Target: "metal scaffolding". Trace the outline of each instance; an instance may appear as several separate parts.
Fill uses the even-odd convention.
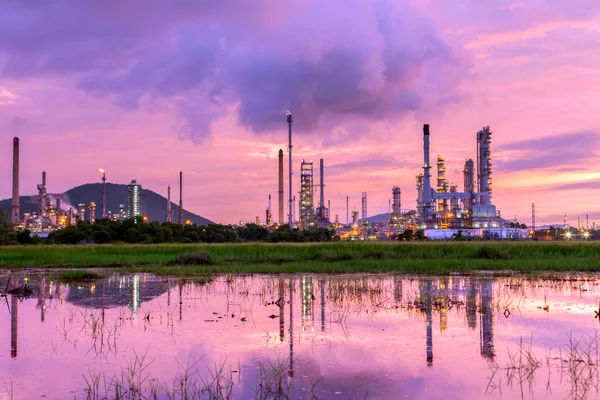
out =
[[[300,213],[300,227],[303,229],[309,229],[315,227],[314,198],[313,173],[313,162],[305,162],[303,159],[301,163],[300,186],[300,199],[299,203]]]

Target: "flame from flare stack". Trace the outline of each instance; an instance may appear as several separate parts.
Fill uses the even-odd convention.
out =
[[[99,172],[104,173],[106,172],[101,168],[99,168]]]

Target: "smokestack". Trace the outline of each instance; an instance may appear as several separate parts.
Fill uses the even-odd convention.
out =
[[[170,192],[171,194],[170,186],[169,184],[168,189],[167,208],[167,213],[166,218],[167,222],[172,222],[172,206]]]
[[[361,220],[365,221],[367,217],[367,192],[362,192],[362,216]]]
[[[280,225],[284,224],[284,169],[283,154],[283,150],[280,148],[278,157],[279,175],[278,207],[279,215],[279,223]]]
[[[43,218],[46,213],[46,173],[47,172],[43,171],[42,176],[42,183],[37,185],[39,198],[38,201],[38,215],[39,221],[43,226]],[[42,225],[38,228],[42,229]]]
[[[19,138],[14,136],[13,141],[13,174],[12,197],[12,221],[17,224],[20,220],[20,213],[19,206],[20,208],[19,197]]]
[[[106,175],[104,171],[103,170],[102,181],[102,219],[105,219],[106,217]]]
[[[328,208],[327,206],[328,213],[327,211],[328,220],[330,220],[331,215],[330,204],[330,200],[328,200]]]
[[[346,201],[346,218],[347,216],[346,221],[347,226],[349,223],[349,196],[347,196]]]
[[[424,143],[423,147],[424,151],[424,161],[423,196],[423,203],[426,208],[431,208],[432,200],[431,184],[430,163],[430,139],[429,124],[424,124],[423,129],[423,139]]]
[[[60,216],[61,208],[61,199],[59,198],[58,197],[56,202],[57,206],[57,215]]]
[[[320,207],[322,210],[325,206],[324,195],[324,160],[320,158]]]
[[[288,112],[286,119],[288,123],[289,139],[289,144],[288,148],[289,156],[289,211],[288,220],[290,228],[292,228],[294,219],[293,214],[294,208],[292,198],[292,125],[293,119],[291,113]]]
[[[180,170],[180,192],[179,211],[179,216],[178,221],[179,219],[179,224],[183,224],[183,210],[182,191],[182,173]]]

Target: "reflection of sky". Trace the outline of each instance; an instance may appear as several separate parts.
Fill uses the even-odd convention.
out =
[[[567,346],[569,331],[576,337],[599,328],[594,315],[600,290],[596,281],[582,282],[519,281],[511,278],[489,279],[449,278],[405,279],[389,276],[357,276],[325,277],[311,276],[234,278],[231,282],[221,279],[204,286],[161,281],[167,290],[135,306],[139,293],[156,286],[158,281],[142,275],[115,282],[131,282],[130,298],[119,307],[106,309],[82,308],[63,299],[70,294],[64,286],[44,280],[43,295],[18,303],[18,357],[11,361],[11,318],[6,307],[0,310],[0,368],[1,386],[12,384],[19,398],[61,398],[72,390],[79,398],[85,385],[82,375],[91,370],[113,374],[120,371],[135,354],[153,360],[147,371],[169,383],[178,363],[196,363],[202,377],[222,363],[237,371],[241,365],[241,383],[234,372],[234,398],[252,398],[257,387],[259,363],[290,360],[290,333],[293,337],[294,397],[300,397],[322,376],[315,390],[319,398],[363,398],[368,391],[368,399],[409,398],[483,398],[490,374],[487,357],[492,358],[502,367],[507,364],[507,348],[514,352],[521,337],[528,342],[533,334],[533,350],[543,360],[550,348],[558,355],[558,348]],[[544,397],[548,372],[544,363],[533,390],[536,397]],[[560,374],[553,374],[552,395],[563,398],[569,394],[568,382],[559,383]],[[428,367],[426,319],[431,312],[432,364]],[[104,315],[104,338],[93,341],[92,324],[101,320]],[[502,387],[502,394],[509,397],[520,393],[518,388]],[[476,305],[476,319],[470,318],[465,306]],[[104,282],[97,282],[87,290],[97,292]],[[280,298],[286,299],[282,310],[273,303]],[[290,283],[292,288],[293,314],[289,311]],[[507,319],[502,313],[507,309],[511,312]],[[293,328],[290,332],[290,315],[293,319]],[[283,331],[280,326],[281,315],[284,322]]]

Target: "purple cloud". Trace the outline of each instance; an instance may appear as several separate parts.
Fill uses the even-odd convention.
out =
[[[168,2],[162,0],[149,3],[138,0],[127,2],[110,1],[101,3],[64,0],[57,4],[11,2],[0,7],[0,51],[8,56],[2,75],[16,78],[45,75],[71,76],[75,86],[93,95],[110,97],[120,107],[137,108],[143,100],[169,103],[186,123],[184,130],[194,140],[210,134],[210,123],[234,104],[241,125],[255,133],[273,132],[284,124],[284,108],[293,111],[298,131],[327,130],[342,123],[347,116],[365,120],[395,120],[415,111],[436,110],[448,103],[460,101],[456,86],[467,76],[469,61],[458,56],[427,20],[404,0],[356,1],[344,6],[312,0],[298,0],[282,4],[264,0],[252,3],[241,0]]]
[[[564,167],[569,165],[578,166],[584,161],[593,159],[595,156],[594,152],[588,149],[595,149],[600,142],[600,135],[595,132],[581,132],[577,133],[571,133],[545,136],[513,142],[499,146],[498,151],[509,158],[495,162],[499,171],[509,172],[516,171],[546,168]]]

